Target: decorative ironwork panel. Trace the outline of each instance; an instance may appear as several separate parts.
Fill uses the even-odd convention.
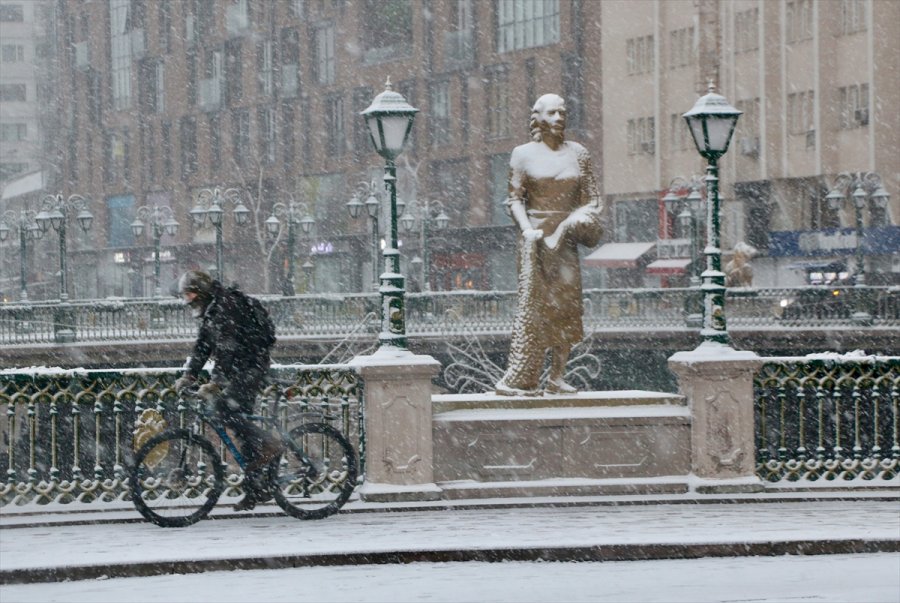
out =
[[[900,437],[898,433],[898,405],[900,401],[900,358],[834,354],[797,359],[774,359],[764,364],[754,378],[755,422],[757,457],[757,474],[765,481],[816,481],[890,480],[900,475]]]

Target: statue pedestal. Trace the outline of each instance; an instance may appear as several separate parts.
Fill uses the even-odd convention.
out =
[[[365,481],[359,490],[362,500],[380,502],[438,500],[442,490],[434,483],[432,429],[432,378],[439,373],[440,365],[434,358],[384,346],[373,355],[355,357],[350,364],[363,379],[365,391]]]

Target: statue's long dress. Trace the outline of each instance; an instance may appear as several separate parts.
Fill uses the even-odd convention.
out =
[[[518,272],[518,290],[517,311],[512,333],[508,369],[498,386],[534,393],[538,388],[546,350],[557,345],[575,346],[584,338],[583,324],[582,286],[577,242],[570,236],[563,236],[555,249],[550,249],[543,241],[529,242],[519,236],[517,252]],[[510,198],[520,200],[525,205],[532,227],[543,232],[544,237],[549,237],[574,210],[591,202],[599,202],[599,195],[590,170],[586,150],[574,143],[566,143],[578,149],[578,169],[565,171],[560,178],[535,178],[513,166],[510,175]]]

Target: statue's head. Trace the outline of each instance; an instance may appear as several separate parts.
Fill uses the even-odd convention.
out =
[[[530,129],[533,141],[542,141],[545,134],[550,134],[563,140],[566,123],[566,111],[564,99],[557,94],[544,94],[535,103],[532,110],[530,122]]]

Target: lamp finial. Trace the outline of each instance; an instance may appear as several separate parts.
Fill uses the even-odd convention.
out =
[[[385,90],[391,91],[392,89],[392,85],[390,80],[390,76],[387,76],[385,84]]]

